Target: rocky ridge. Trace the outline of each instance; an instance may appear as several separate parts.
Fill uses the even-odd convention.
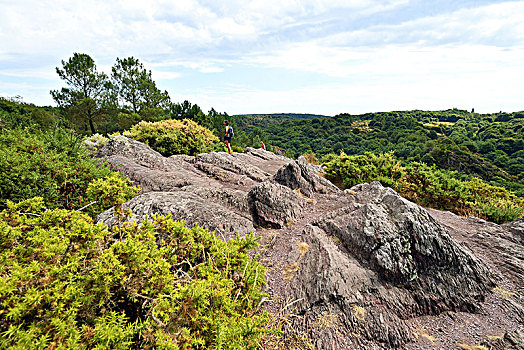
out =
[[[520,220],[502,226],[471,218],[460,218],[450,213],[424,209],[377,182],[359,185],[343,192],[321,176],[322,168],[307,163],[302,156],[296,161],[258,149],[248,148],[245,153],[206,153],[194,157],[182,155],[164,157],[142,143],[123,137],[114,137],[98,152],[98,156],[142,187],[142,193],[124,205],[134,212],[130,220],[142,220],[155,214],[172,214],[175,219],[186,220],[188,225],[198,224],[208,228],[224,239],[253,232],[260,237],[261,245],[258,252],[268,269],[266,290],[271,297],[262,305],[284,325],[284,339],[278,339],[279,347],[305,349],[458,348],[482,343],[495,349],[522,347],[524,311],[522,294],[524,263],[524,222]],[[111,225],[117,221],[110,209],[99,216],[98,221]],[[469,317],[476,320],[476,327],[460,327]]]

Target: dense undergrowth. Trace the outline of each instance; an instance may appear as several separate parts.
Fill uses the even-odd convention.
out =
[[[109,349],[152,348],[175,349],[255,349],[267,322],[266,314],[258,312],[257,306],[264,295],[259,289],[264,282],[264,268],[247,254],[258,244],[253,235],[224,242],[198,225],[188,229],[183,222],[173,221],[170,217],[157,216],[141,223],[123,223],[109,232],[104,225],[95,225],[87,215],[80,212],[61,209],[45,210],[45,204],[41,198],[34,198],[15,204],[9,201],[7,209],[0,212],[0,347],[16,349]]]
[[[6,201],[10,200],[16,202],[38,196],[43,198],[48,208],[78,209],[91,201],[86,192],[88,186],[91,181],[109,176],[112,172],[109,168],[103,165],[98,165],[96,161],[89,158],[78,137],[74,132],[58,128],[46,131],[41,131],[35,128],[16,128],[3,130],[0,134],[0,185],[0,209],[6,208]]]
[[[264,295],[259,288],[265,283],[265,271],[256,258],[247,254],[259,244],[252,235],[224,242],[200,226],[189,228],[167,216],[157,216],[141,223],[126,223],[124,218],[132,213],[122,210],[122,204],[137,195],[140,189],[133,186],[130,180],[89,156],[108,140],[99,134],[85,141],[76,132],[60,126],[60,117],[49,111],[42,120],[35,119],[39,108],[1,100],[3,108],[0,119],[0,277],[0,348],[19,349],[249,349],[260,348],[261,336],[269,330],[267,314],[258,308]],[[212,150],[218,139],[207,130],[189,121],[165,121],[155,130],[134,128],[135,134],[162,140],[156,145],[170,154]],[[109,230],[105,225],[95,225],[94,217],[113,206],[120,223]],[[176,132],[157,134],[169,123],[185,126]]]
[[[444,210],[449,210],[461,215],[476,216],[499,223],[513,220],[524,214],[524,198],[518,197],[513,193],[502,187],[491,185],[476,177],[469,180],[460,180],[455,172],[439,169],[435,165],[430,166],[424,163],[414,162],[403,165],[390,153],[376,155],[372,153],[350,156],[343,153],[339,155],[332,154],[325,156],[322,160],[326,173],[326,177],[342,188],[349,188],[360,183],[378,181],[387,186],[391,187],[402,196],[424,206]]]

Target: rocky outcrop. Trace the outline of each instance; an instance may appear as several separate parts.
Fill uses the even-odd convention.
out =
[[[141,187],[143,193],[124,206],[133,210],[133,216],[128,220],[142,220],[155,214],[164,214],[171,213],[175,218],[187,220],[191,224],[196,223],[227,237],[232,237],[236,231],[242,235],[254,230],[254,226],[273,227],[281,227],[298,218],[304,205],[303,199],[290,189],[271,181],[272,174],[266,171],[274,171],[292,160],[266,151],[248,148],[245,154],[229,154],[222,152],[202,154],[195,157],[184,155],[164,157],[144,144],[129,138],[119,136],[113,138],[98,152],[98,156],[115,169],[119,170]],[[99,216],[98,221],[111,225],[116,223],[117,219],[111,210]]]
[[[297,163],[300,168],[302,177],[309,183],[310,183],[314,190],[314,192],[325,193],[339,193],[340,189],[334,185],[328,180],[323,177],[322,176],[324,172],[322,168],[317,165],[308,164],[305,158],[302,156],[297,159]]]
[[[321,168],[317,169],[312,165],[308,164],[302,155],[296,162],[292,161],[287,164],[280,169],[278,171],[273,177],[274,181],[295,190],[300,190],[301,193],[309,197],[313,195],[313,193],[337,193],[341,191],[330,182],[318,174],[322,172]]]
[[[168,157],[164,157],[159,153],[153,150],[145,144],[123,136],[118,136],[110,139],[108,143],[102,148],[98,152],[97,156],[105,161],[113,168],[123,173],[141,187],[143,192],[158,191],[169,191],[191,185],[210,187],[217,185],[204,174],[196,170],[188,161],[191,157],[183,155]]]
[[[524,274],[523,220],[499,226],[473,218],[459,226],[455,217],[448,225],[446,213],[425,210],[377,182],[359,185],[343,192],[321,176],[322,168],[307,163],[302,156],[296,161],[262,150],[248,148],[245,153],[230,154],[219,152],[189,156],[163,157],[145,145],[130,139],[119,137],[113,139],[99,151],[99,156],[142,187],[142,194],[125,204],[134,214],[129,220],[145,220],[155,214],[170,214],[190,225],[198,224],[215,231],[218,236],[225,239],[255,231],[260,238],[261,246],[258,253],[268,267],[266,288],[272,301],[265,305],[271,313],[287,318],[283,340],[288,348],[297,346],[297,338],[303,343],[302,348],[331,349],[363,349],[404,348],[420,342],[418,325],[427,319],[441,320],[442,315],[479,312],[498,320],[499,328],[508,331],[508,342],[519,339],[515,329],[524,316],[522,300],[512,296],[493,307],[494,290],[516,290],[523,287]],[[111,225],[119,221],[110,209],[98,217],[98,221]],[[455,346],[458,340],[448,337],[441,347]],[[471,338],[478,344],[482,339]]]
[[[416,302],[401,290],[393,286],[386,289],[375,272],[365,267],[356,259],[339,248],[331,236],[317,226],[307,225],[303,232],[303,237],[296,250],[291,251],[284,269],[284,278],[289,284],[289,297],[297,301],[295,311],[300,316],[292,328],[301,327],[309,330],[309,336],[316,349],[337,349],[342,348],[340,341],[332,342],[336,333],[343,330],[347,337],[338,337],[344,339],[346,348],[353,348],[360,343],[352,339],[347,334],[356,334],[367,339],[393,347],[400,346],[412,338],[409,328],[399,315],[401,311],[395,309],[396,303],[400,301],[405,305],[415,306]]]
[[[405,318],[435,314],[449,310],[475,311],[490,289],[494,287],[488,268],[468,250],[459,244],[422,208],[401,197],[392,190],[374,182],[353,187],[350,205],[330,213],[306,226],[302,234],[302,248],[291,251],[288,257],[288,275],[292,274],[290,292],[299,300],[297,312],[304,315],[301,321],[312,328],[317,348],[336,350],[338,346],[331,346],[332,334],[312,326],[324,315],[337,315],[337,322],[344,324],[351,332],[361,334],[387,346],[399,347],[412,338]]]
[[[522,217],[512,222],[501,225],[511,233],[509,239],[518,244],[524,245],[524,217]]]
[[[453,240],[447,231],[431,217],[425,209],[401,197],[390,188],[385,188],[378,182],[354,186],[351,190],[354,194],[354,204],[319,220],[315,223],[329,235],[337,237],[348,252],[377,273],[382,280],[407,289],[417,301],[421,313],[433,313],[451,309],[473,311],[487,290],[493,286],[487,267],[468,250]]]
[[[245,175],[255,181],[263,181],[271,176],[271,174],[266,172],[258,167],[252,164],[250,155],[238,154],[233,157],[226,153],[222,152],[212,152],[214,153],[200,154],[196,157],[196,161],[203,163],[210,164],[222,169],[236,174]]]
[[[518,350],[524,349],[524,328],[504,333],[502,336],[487,338],[482,344],[485,348],[492,349]]]
[[[164,215],[171,214],[174,219],[179,220],[184,220],[191,226],[198,224],[211,230],[217,232],[218,235],[227,239],[235,236],[237,232],[241,235],[245,235],[254,230],[254,228],[250,219],[226,207],[203,198],[195,194],[188,192],[179,190],[171,192],[151,192],[145,193],[134,198],[124,205],[124,210],[131,209],[132,215],[125,220],[141,222],[147,218],[151,219],[155,214]],[[111,226],[118,223],[118,219],[112,209],[99,215],[97,220]]]

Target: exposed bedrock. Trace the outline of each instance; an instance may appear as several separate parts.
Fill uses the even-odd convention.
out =
[[[492,285],[488,268],[468,250],[453,239],[444,227],[436,222],[425,209],[401,197],[393,189],[384,187],[378,182],[354,186],[351,190],[356,194],[354,206],[343,209],[318,220],[315,224],[329,234],[339,238],[344,248],[362,263],[378,273],[381,279],[395,285],[407,288],[418,301],[422,313],[438,312],[448,309],[473,311],[487,289]]]
[[[258,182],[263,181],[271,176],[271,174],[261,169],[255,165],[253,165],[253,157],[247,154],[237,153],[233,156],[223,152],[214,152],[210,153],[198,154],[195,159],[199,162],[210,164],[227,171],[241,175],[245,175],[251,179]]]
[[[305,200],[289,188],[269,181],[265,181],[254,187],[248,194],[251,211],[254,223],[258,226],[270,228],[283,228],[286,224],[295,223],[302,215],[302,210],[305,204]]]
[[[301,216],[305,202],[299,193],[292,190],[301,188],[293,185],[293,181],[303,184],[302,188],[309,196],[314,192],[340,192],[336,187],[315,173],[315,169],[303,160],[298,162],[260,149],[247,148],[245,153],[228,154],[223,152],[206,153],[195,156],[179,155],[164,157],[143,143],[121,136],[113,138],[98,152],[98,156],[114,168],[121,171],[143,189],[142,193],[159,192],[145,196],[139,196],[127,204],[133,211],[135,218],[139,219],[151,214],[172,212],[175,217],[192,222],[197,222],[205,227],[224,233],[224,228],[214,222],[219,218],[231,220],[231,215],[238,215],[244,220],[250,220],[252,225],[230,223],[225,231],[239,227],[241,233],[256,226],[272,228],[281,228],[290,223],[295,223]],[[108,223],[116,220],[113,214],[104,214],[99,220]],[[282,185],[273,179],[273,173],[280,173],[279,179]],[[291,168],[297,171],[292,173],[277,170]],[[172,192],[178,195],[172,196],[165,194]],[[229,215],[225,215],[229,211],[234,211]]]
[[[188,225],[198,224],[211,230],[224,240],[253,231],[270,243],[262,255],[272,267],[268,275],[268,286],[272,299],[292,302],[291,310],[298,316],[290,319],[286,334],[306,334],[316,349],[365,349],[398,348],[413,340],[412,320],[422,315],[438,315],[444,311],[476,312],[494,285],[491,271],[497,271],[497,280],[514,281],[516,288],[522,288],[524,253],[524,220],[502,225],[493,224],[477,219],[459,218],[450,213],[427,210],[401,197],[395,192],[377,182],[358,185],[344,192],[319,175],[323,172],[320,167],[308,164],[302,156],[296,161],[261,150],[248,148],[245,153],[228,154],[223,152],[203,154],[193,157],[184,155],[165,157],[139,142],[123,137],[115,137],[97,155],[142,187],[142,194],[125,204],[134,214],[129,220],[142,220],[155,214],[171,214],[175,219],[186,220]],[[99,216],[97,220],[113,226],[118,220],[110,209]],[[510,311],[518,317],[524,309],[518,300]],[[471,252],[488,259],[490,268]],[[456,228],[438,223],[446,221],[456,224]],[[514,338],[516,333],[508,333],[508,341]],[[468,234],[471,227],[475,234]]]
[[[170,191],[190,185],[196,185],[208,187],[216,187],[217,185],[203,173],[196,170],[189,162],[194,158],[186,155],[180,155],[168,157],[164,157],[159,153],[153,150],[145,144],[123,136],[118,136],[110,139],[108,143],[98,151],[97,156],[107,163],[114,169],[120,171],[133,181],[137,185],[141,187],[143,192],[158,191]]]
[[[155,214],[166,215],[170,213],[174,219],[187,221],[188,226],[192,226],[196,223],[213,231],[216,231],[219,236],[225,239],[235,237],[237,231],[240,235],[244,235],[254,230],[251,219],[241,213],[233,211],[229,208],[189,192],[179,190],[172,192],[150,192],[139,195],[128,202],[124,204],[124,209],[131,209],[133,215],[125,220],[128,221],[143,221],[147,217],[151,219]],[[114,213],[113,208],[97,216],[97,221],[112,226],[118,223],[118,219]]]
[[[363,335],[368,341],[375,340],[387,346],[398,347],[411,339],[411,334],[404,320],[410,317],[439,313],[446,310],[476,311],[487,292],[494,286],[488,268],[468,250],[459,244],[422,208],[402,198],[392,190],[376,182],[356,186],[351,189],[353,200],[351,205],[328,214],[309,225],[303,231],[303,245],[290,253],[283,276],[291,281],[290,294],[299,301],[300,311],[304,316],[301,322],[308,324],[313,339],[317,341],[317,348],[329,348],[331,334],[324,329],[313,326],[326,315],[336,315],[336,319],[348,332]]]
[[[341,191],[329,181],[319,175],[322,171],[321,167],[316,167],[307,163],[304,157],[302,155],[296,162],[294,161],[290,162],[279,169],[277,173],[273,176],[274,181],[295,190],[295,189],[300,190],[301,193],[309,197],[315,192],[320,193],[338,193]]]

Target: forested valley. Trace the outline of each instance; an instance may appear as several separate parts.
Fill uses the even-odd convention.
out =
[[[241,116],[237,123],[241,128],[252,134],[256,133],[259,138],[269,144],[277,146],[277,150],[291,157],[305,155],[311,161],[327,165],[332,181],[346,187],[365,181],[378,180],[391,184],[399,182],[400,177],[394,178],[376,166],[377,162],[399,167],[403,166],[420,176],[424,174],[424,181],[420,179],[411,184],[416,188],[425,184],[424,193],[409,197],[407,192],[402,194],[424,205],[466,214],[476,214],[469,211],[468,205],[460,204],[460,208],[450,203],[462,195],[453,192],[466,192],[470,190],[458,188],[474,181],[499,188],[508,190],[518,197],[515,201],[520,202],[524,192],[524,112],[483,114],[453,108],[442,111],[404,111],[369,113],[360,115],[340,114],[333,117],[308,118],[294,119],[285,114],[271,116],[272,123],[260,122],[260,115]],[[440,187],[432,200],[419,200],[432,192],[432,186]],[[462,203],[476,200],[463,198]],[[484,203],[490,202],[485,196]]]
[[[326,117],[307,120],[291,120],[283,114],[279,121],[264,125],[252,116],[248,122],[243,120],[237,122],[247,130],[260,128],[262,136],[268,143],[285,149],[287,155],[292,157],[313,152],[319,159],[329,153],[355,155],[370,152],[377,154],[393,151],[398,159],[409,162],[423,162],[429,165],[435,165],[441,169],[456,170],[465,175],[474,175],[492,183],[502,185],[516,191],[519,196],[524,196],[522,184],[524,180],[524,112],[512,113],[480,114],[456,109],[443,111],[407,111],[376,113],[368,113],[360,115],[341,114],[333,117]]]

